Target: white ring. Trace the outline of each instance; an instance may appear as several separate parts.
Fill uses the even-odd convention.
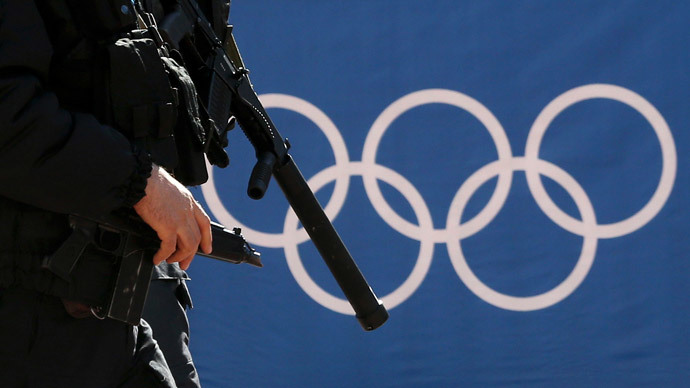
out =
[[[676,172],[677,158],[674,140],[667,123],[655,107],[638,94],[619,86],[604,84],[592,84],[575,88],[566,92],[559,96],[545,107],[534,122],[528,136],[525,152],[525,158],[536,160],[539,158],[539,150],[543,136],[553,119],[567,108],[574,104],[588,99],[603,98],[618,101],[631,107],[637,111],[650,123],[658,138],[662,153],[662,174],[656,190],[649,202],[635,214],[624,220],[608,224],[595,225],[597,238],[608,238],[619,237],[636,231],[656,216],[668,199],[674,184]],[[585,225],[561,210],[550,198],[535,170],[527,170],[527,177],[528,186],[542,211],[558,225],[574,234],[583,235]]]
[[[357,162],[351,162],[346,169],[334,166],[327,168],[315,176],[309,183],[316,191],[342,174],[369,176],[376,177],[396,188],[409,201],[420,224],[420,228],[429,232],[433,229],[431,215],[421,196],[411,183],[394,171],[380,165],[370,166]],[[288,266],[296,281],[310,297],[323,306],[339,313],[353,315],[354,313],[350,304],[344,299],[336,297],[323,290],[320,286],[313,281],[302,264],[297,247],[297,243],[285,244],[285,253]],[[392,293],[381,298],[382,302],[388,309],[392,309],[409,298],[421,284],[429,270],[433,256],[434,243],[431,239],[431,233],[423,233],[428,237],[420,239],[420,250],[415,266],[406,280]],[[284,226],[284,231],[287,241],[293,240],[292,236],[298,225],[298,220],[295,214],[291,212],[287,215]],[[359,262],[366,258],[359,257]]]
[[[280,108],[290,110],[301,114],[313,122],[326,136],[334,152],[336,166],[346,166],[349,162],[348,152],[344,140],[334,123],[320,110],[312,104],[306,101],[292,96],[281,94],[265,94],[260,96],[261,101],[265,108]],[[207,165],[209,180],[201,186],[202,193],[213,215],[224,225],[232,225],[241,228],[248,242],[266,247],[277,248],[283,247],[291,242],[286,241],[283,233],[267,233],[258,231],[243,224],[238,220],[227,210],[219,197],[214,183],[213,170]],[[349,186],[349,176],[340,175],[336,180],[335,187],[331,197],[324,209],[329,218],[334,218],[343,206]],[[301,227],[298,233],[300,243],[309,239],[305,230]],[[293,211],[288,207],[288,213]]]
[[[535,161],[517,157],[507,161],[497,161],[489,164],[480,169],[464,183],[454,201],[450,213],[454,215],[448,218],[448,224],[459,223],[464,209],[472,194],[489,179],[503,172],[520,170],[531,171],[538,174],[543,174],[562,185],[573,198],[586,226],[584,236],[583,247],[579,258],[573,270],[565,280],[551,290],[535,296],[523,297],[510,296],[496,291],[483,283],[473,272],[467,263],[461,248],[460,240],[448,240],[447,245],[449,254],[452,263],[459,277],[472,292],[486,302],[504,309],[518,311],[528,311],[546,308],[559,302],[567,297],[580,285],[587,275],[594,261],[597,243],[597,237],[591,232],[596,224],[594,210],[586,194],[580,185],[562,169],[548,162],[541,160]]]
[[[408,94],[394,102],[381,113],[372,126],[365,141],[362,157],[362,163],[372,167],[376,165],[375,157],[382,137],[386,131],[395,120],[410,109],[426,104],[439,103],[454,106],[469,112],[483,124],[491,136],[496,147],[499,160],[507,160],[511,158],[512,154],[507,136],[501,124],[487,108],[476,100],[462,93],[443,89],[428,89]],[[451,229],[441,230],[435,230],[434,241],[441,242],[445,241],[452,237],[470,233],[465,230],[478,230],[485,226],[493,216],[497,213],[508,194],[511,185],[512,173],[501,173],[494,192],[486,206],[473,218],[461,226],[455,226]],[[398,215],[388,204],[382,194],[374,175],[363,176],[365,189],[376,211],[388,225],[407,237],[418,240],[422,238],[424,231]]]

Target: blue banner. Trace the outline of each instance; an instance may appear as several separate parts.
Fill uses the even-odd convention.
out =
[[[214,219],[230,227],[239,226],[250,243],[262,253],[264,268],[232,265],[198,257],[189,271],[195,308],[190,312],[191,344],[203,387],[690,387],[690,276],[688,222],[689,71],[690,3],[682,1],[310,1],[236,1],[232,2],[230,22],[255,87],[282,135],[290,139],[292,155],[372,287],[391,313],[387,323],[375,331],[365,332],[274,181],[264,199],[256,202],[245,196],[247,182],[255,160],[253,149],[239,129],[230,134],[230,168],[213,170],[210,182],[193,190]]]

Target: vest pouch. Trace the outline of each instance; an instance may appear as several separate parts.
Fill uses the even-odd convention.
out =
[[[179,64],[183,60],[170,57],[161,57],[170,77],[171,83],[179,91],[178,95],[180,99],[178,120],[174,132],[179,160],[178,166],[172,172],[176,179],[187,186],[195,186],[206,182],[208,178],[204,154],[205,148],[212,123],[205,119],[206,127],[203,125],[202,116],[199,105],[197,92],[193,82],[187,70]]]
[[[122,38],[107,47],[109,66],[107,80],[114,127],[140,147],[148,151],[155,163],[169,170],[175,169],[179,162],[173,133],[177,120],[177,92],[172,86],[155,42],[149,38]]]

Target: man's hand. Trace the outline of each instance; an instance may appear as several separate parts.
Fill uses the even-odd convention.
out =
[[[146,194],[134,207],[139,216],[156,231],[161,242],[160,248],[153,257],[154,266],[165,260],[169,263],[179,262],[181,268],[187,270],[199,247],[205,253],[211,253],[212,247],[212,239],[210,221],[209,217],[194,199],[189,191],[162,168],[154,164],[151,176],[147,181]]]

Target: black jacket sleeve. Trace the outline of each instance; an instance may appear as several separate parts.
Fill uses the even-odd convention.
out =
[[[42,20],[33,2],[29,0],[0,0],[0,195],[51,211],[96,216],[107,213],[124,204],[132,204],[142,196],[145,183],[146,161],[133,153],[131,145],[124,136],[112,128],[101,124],[91,115],[76,113],[61,109],[56,96],[44,87],[48,78],[52,49]]]

